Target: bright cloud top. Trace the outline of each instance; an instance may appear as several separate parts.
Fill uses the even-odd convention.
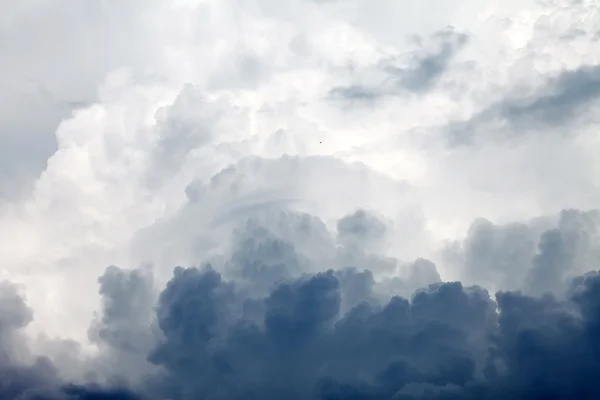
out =
[[[34,81],[39,93],[29,112],[17,102],[1,110],[0,187],[0,258],[4,283],[0,290],[0,368],[8,378],[0,387],[1,398],[159,398],[430,399],[595,398],[600,390],[592,377],[600,368],[596,361],[599,288],[595,272],[600,255],[597,178],[599,171],[596,113],[600,96],[599,6],[591,1],[493,2],[430,0],[411,6],[392,1],[130,1],[84,5],[58,1],[25,1],[10,8],[0,20],[0,32],[12,41],[0,49],[10,56],[9,68],[23,74],[17,79],[0,78],[8,93],[17,93]],[[19,42],[39,46],[37,67],[18,50]],[[58,102],[68,103],[63,111],[47,111]]]

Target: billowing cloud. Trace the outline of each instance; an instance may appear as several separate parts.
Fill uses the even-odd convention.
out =
[[[149,364],[147,371],[128,381],[131,389],[102,389],[98,386],[73,386],[60,381],[50,360],[40,360],[33,364],[7,366],[8,386],[2,388],[7,398],[138,398],[161,399],[280,397],[322,399],[371,398],[375,399],[402,398],[544,398],[548,396],[559,398],[593,398],[598,390],[594,375],[599,367],[595,361],[598,290],[598,273],[587,274],[571,282],[562,301],[551,295],[532,297],[516,292],[499,292],[494,299],[481,287],[465,287],[459,282],[435,283],[417,291],[408,299],[398,296],[382,302],[364,299],[344,313],[341,309],[346,285],[357,295],[353,281],[364,281],[364,287],[374,290],[373,281],[366,275],[349,272],[339,275],[331,270],[281,282],[273,287],[266,296],[249,297],[244,289],[225,279],[211,267],[177,268],[159,297],[155,310],[156,330],[154,334],[149,324],[133,316],[119,324],[116,311],[124,316],[147,294],[147,286],[137,283],[143,271],[123,271],[111,266],[102,279],[101,293],[105,296],[105,312],[100,335],[121,364],[126,353],[136,353],[144,348],[144,337],[152,338],[152,346],[141,360]],[[3,311],[4,336],[23,327],[29,316],[22,300],[9,291],[2,304],[13,303]],[[160,368],[152,371],[150,364]]]
[[[597,120],[600,12],[596,1],[513,2],[429,0],[408,6],[393,0],[292,1],[176,0],[82,3],[69,0],[25,0],[6,7],[0,17],[0,46],[6,72],[0,76],[0,160],[0,379],[0,399],[140,399],[157,400],[278,398],[305,399],[597,399],[597,374],[599,213]]]
[[[407,263],[374,252],[368,241],[380,241],[385,235],[385,223],[361,209],[338,220],[333,233],[317,216],[282,210],[277,217],[248,219],[233,234],[229,258],[218,257],[191,268],[177,267],[158,295],[150,268],[124,270],[111,265],[98,281],[102,307],[88,334],[99,350],[93,355],[79,354],[77,349],[64,347],[81,370],[72,383],[61,372],[61,357],[32,358],[23,328],[32,320],[32,313],[14,287],[4,283],[2,302],[3,365],[9,378],[5,391],[7,398],[124,398],[157,399],[298,397],[310,399],[349,398],[455,398],[459,399],[521,397],[592,398],[597,391],[593,377],[597,319],[598,273],[578,275],[594,257],[593,235],[598,228],[597,212],[565,211],[558,217],[528,224],[495,225],[477,220],[464,244],[458,245],[467,278],[480,277],[472,267],[489,268],[488,273],[522,276],[522,285],[531,295],[515,291],[502,291],[493,296],[480,286],[466,286],[458,282],[441,282],[434,263],[423,259]],[[378,262],[384,262],[397,273],[391,277],[377,279]],[[362,251],[347,252],[355,239],[367,242]],[[489,281],[500,286],[511,282],[501,276]],[[501,257],[513,257],[514,266]]]
[[[522,290],[539,295],[549,291],[558,293],[573,276],[595,269],[600,259],[598,244],[598,230],[600,226],[597,211],[563,210],[554,223],[552,218],[537,219],[526,223],[510,223],[502,225],[496,225],[486,220],[478,220],[473,223],[465,239],[448,244],[443,252],[443,258],[457,269],[462,269],[464,279],[488,287],[500,289]]]

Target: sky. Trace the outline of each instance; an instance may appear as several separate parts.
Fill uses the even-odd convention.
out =
[[[0,400],[146,399],[150,400],[227,399],[369,400],[406,399],[597,399],[600,395],[600,281],[599,140],[600,74],[600,5],[591,0],[422,0],[417,5],[397,0],[98,0],[21,0],[6,3],[0,16],[0,383]]]

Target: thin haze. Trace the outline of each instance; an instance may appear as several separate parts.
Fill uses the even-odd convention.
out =
[[[392,0],[103,0],[19,0],[4,5],[0,17],[0,400],[169,399],[417,400],[600,399],[600,210],[598,115],[600,107],[600,5],[591,0],[425,0],[414,4]]]

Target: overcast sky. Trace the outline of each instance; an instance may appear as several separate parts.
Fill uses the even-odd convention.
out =
[[[366,398],[482,398],[497,399],[502,389],[520,398],[597,398],[596,386],[571,375],[539,395],[528,391],[533,380],[511,381],[522,372],[511,364],[518,356],[508,352],[518,317],[542,326],[561,323],[540,310],[577,308],[584,321],[600,290],[586,273],[596,269],[600,256],[598,204],[600,200],[600,143],[598,132],[600,101],[600,5],[591,0],[516,1],[424,0],[413,4],[395,0],[97,0],[13,0],[2,6],[0,32],[0,279],[6,280],[0,298],[0,348],[18,349],[0,358],[0,370],[31,374],[0,394],[13,398],[30,390],[83,399],[90,386],[66,387],[64,382],[97,383],[112,396],[231,399],[252,395],[262,398],[347,399],[338,385],[347,384]],[[346,342],[363,305],[370,304],[373,322],[402,295],[414,315],[410,327],[418,332],[423,317],[462,331],[478,350],[472,354],[454,342],[448,364],[399,352],[410,365],[401,378],[384,375],[392,358],[368,358],[378,344],[349,360],[365,370],[346,372],[341,353],[356,345]],[[486,375],[487,328],[502,330],[505,375]],[[181,360],[167,354],[195,353],[185,330],[216,338],[201,349],[203,359]],[[472,311],[474,319],[445,321],[444,301]],[[309,349],[286,370],[280,355],[299,345],[293,335]],[[229,337],[241,321],[256,323],[256,338],[248,330]],[[568,348],[581,333],[565,330],[557,340]],[[458,378],[441,375],[460,366],[471,372]],[[281,385],[268,379],[279,369],[287,371]],[[571,365],[572,370],[600,371],[583,362]],[[260,356],[243,350],[253,346],[267,346]],[[536,317],[514,309],[524,301]],[[37,355],[49,356],[48,366],[32,362]],[[544,293],[553,293],[555,303],[541,303]],[[192,385],[194,371],[203,371],[204,378]],[[438,281],[462,282],[423,289]],[[260,364],[253,376],[250,359]]]

